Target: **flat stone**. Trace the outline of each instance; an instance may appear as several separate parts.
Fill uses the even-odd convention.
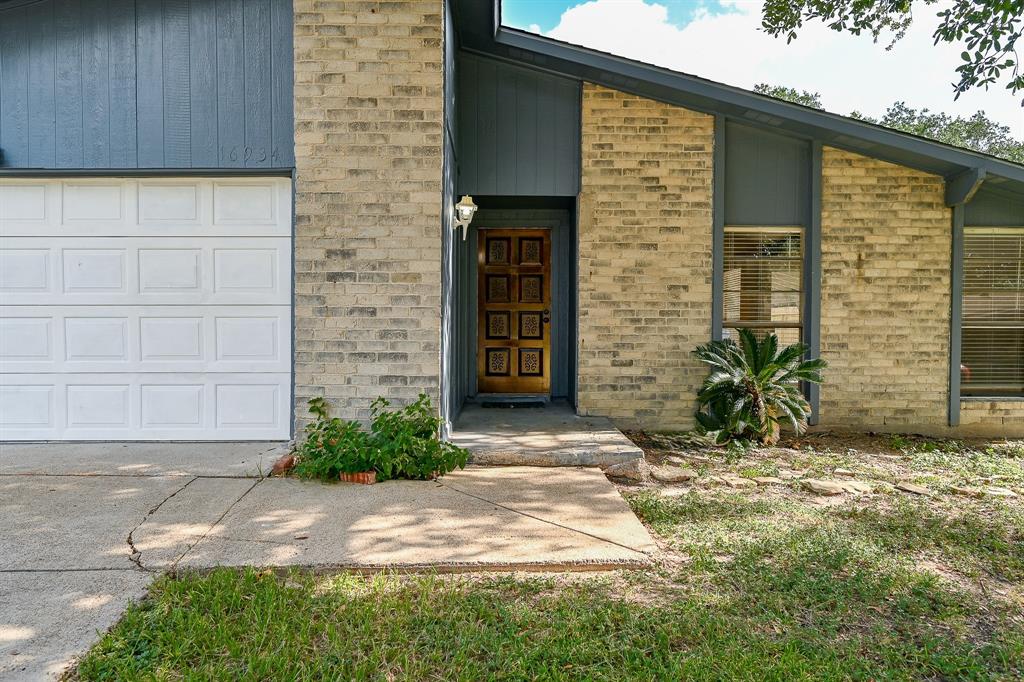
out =
[[[951,486],[949,489],[951,493],[962,496],[971,497],[981,497],[985,494],[980,488],[965,486]]]
[[[899,490],[910,493],[920,495],[931,495],[932,491],[926,487],[906,481],[900,481],[895,484],[895,487]]]
[[[813,479],[808,479],[803,482],[804,487],[813,492],[820,495],[831,496],[843,494],[844,490],[842,484],[832,481]]]
[[[785,484],[784,480],[780,478],[771,476],[767,476],[763,477],[754,477],[753,479],[757,485],[761,486],[776,485]]]
[[[685,482],[697,477],[697,472],[693,469],[678,467],[661,466],[652,468],[652,475],[657,481],[665,483],[678,483]]]
[[[688,461],[681,457],[675,455],[666,457],[665,461],[669,464],[680,466],[685,466]]]
[[[642,457],[628,461],[607,466],[603,470],[606,476],[617,479],[633,482],[641,482],[650,478],[651,472],[651,468]]]
[[[688,495],[691,491],[691,487],[671,487],[661,489],[660,494],[664,497],[678,497]]]
[[[844,490],[846,492],[854,494],[868,494],[873,492],[873,486],[867,482],[857,481],[843,481],[838,483]]]
[[[855,472],[850,470],[841,468],[836,468],[833,473],[837,476],[847,477],[851,477],[855,476]]]
[[[988,496],[1006,498],[1016,498],[1018,495],[1013,491],[1007,488],[994,486],[987,486],[983,489],[983,493]]]
[[[758,485],[754,480],[747,478],[732,475],[720,476],[719,480],[725,485],[731,488],[738,489],[745,489],[754,488]]]

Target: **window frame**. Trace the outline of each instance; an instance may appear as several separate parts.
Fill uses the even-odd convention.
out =
[[[1024,226],[988,226],[962,225],[962,214],[960,218],[961,224],[957,225],[956,263],[954,268],[956,293],[954,314],[955,362],[951,368],[951,389],[951,393],[955,393],[958,401],[974,401],[1001,402],[1024,401],[1024,380],[1018,390],[1015,385],[1009,392],[1002,392],[990,385],[973,389],[963,381],[962,374],[964,355],[963,341],[966,329],[1024,329],[1024,321],[1002,322],[994,320],[987,324],[967,320],[965,307],[967,272],[967,238],[973,234],[1017,234],[1024,240]],[[1024,281],[1024,253],[1018,253],[1018,276]],[[951,424],[956,425],[952,419]]]
[[[715,283],[721,293],[718,303],[719,308],[715,319],[720,320],[717,332],[722,339],[727,329],[748,328],[754,330],[798,329],[800,343],[806,343],[808,296],[807,288],[808,272],[807,228],[799,225],[724,225],[723,229],[722,250],[722,266]],[[727,318],[725,307],[726,284],[725,279],[726,268],[725,255],[727,238],[730,233],[798,235],[800,248],[799,259],[800,269],[798,275],[799,289],[794,293],[798,293],[798,311],[799,321],[795,323],[779,321],[746,321]]]

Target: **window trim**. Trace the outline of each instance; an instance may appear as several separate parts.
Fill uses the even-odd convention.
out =
[[[804,281],[803,339],[808,348],[807,358],[814,359],[820,358],[821,318],[821,260],[823,145],[820,140],[810,140],[809,184],[807,200],[810,205],[808,213],[809,224],[805,226],[803,247],[804,255],[803,271]],[[721,340],[723,336],[724,290],[725,181],[726,131],[726,115],[716,113],[714,127],[712,201],[712,253],[711,340]],[[820,388],[818,384],[804,385],[804,392],[811,407],[811,414],[808,421],[811,426],[819,424]]]
[[[1008,225],[1002,226],[964,225],[964,205],[958,205],[953,208],[953,249],[951,330],[950,341],[950,393],[949,422],[950,426],[958,426],[960,421],[960,405],[964,402],[1024,402],[1024,391],[1019,393],[987,395],[983,393],[963,395],[961,372],[963,350],[965,275],[966,257],[965,242],[968,234],[977,234],[1024,233],[1024,226]]]
[[[721,275],[717,281],[722,293],[721,309],[719,314],[721,319],[720,333],[724,336],[724,330],[745,327],[752,329],[799,329],[801,341],[805,343],[806,328],[807,295],[806,288],[807,250],[806,246],[808,229],[803,226],[797,225],[728,225],[723,227],[723,242],[722,247],[723,261]],[[725,294],[725,262],[724,258],[725,248],[725,236],[731,233],[757,233],[787,235],[798,234],[800,238],[800,278],[799,303],[800,321],[796,323],[767,321],[749,322],[742,324],[734,324],[743,321],[726,319],[724,310]]]

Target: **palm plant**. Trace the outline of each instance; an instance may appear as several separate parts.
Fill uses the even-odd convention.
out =
[[[698,394],[699,407],[696,417],[700,429],[720,444],[733,440],[755,440],[765,444],[772,444],[778,441],[781,421],[787,421],[798,434],[804,432],[812,409],[800,390],[800,382],[821,384],[821,371],[828,364],[822,359],[803,360],[807,350],[806,344],[793,344],[779,351],[778,337],[770,333],[760,342],[750,329],[741,328],[739,344],[732,340],[713,341],[696,349],[693,354],[702,362],[711,367],[711,373],[704,382]]]

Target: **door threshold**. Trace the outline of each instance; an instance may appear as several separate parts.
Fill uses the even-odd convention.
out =
[[[537,408],[544,407],[551,402],[549,394],[509,394],[505,393],[499,394],[491,393],[493,394],[477,394],[475,402],[484,408]]]

